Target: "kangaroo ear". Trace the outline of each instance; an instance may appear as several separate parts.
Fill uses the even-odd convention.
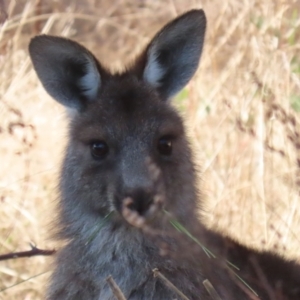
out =
[[[75,42],[64,38],[44,35],[33,37],[29,45],[29,53],[36,72],[46,91],[55,99],[62,104],[68,107],[79,109],[83,108],[87,101],[92,101],[96,99],[101,83],[101,79],[99,71],[99,65],[97,61],[91,53],[87,49]]]
[[[172,97],[186,85],[194,74],[198,67],[203,47],[206,25],[206,18],[203,10],[192,10],[180,16],[168,24],[158,32],[149,45],[146,50],[145,57],[146,62],[143,73],[143,79],[159,90],[163,97],[168,98]]]

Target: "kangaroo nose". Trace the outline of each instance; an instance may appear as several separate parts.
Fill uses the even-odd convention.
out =
[[[148,190],[140,188],[139,188],[125,192],[126,197],[130,197],[132,201],[131,202],[128,206],[128,208],[132,210],[137,212],[139,215],[143,216],[146,214],[150,207],[153,202],[153,194]]]
[[[130,199],[130,204],[127,200],[126,207],[131,211],[142,217],[147,217],[153,213],[153,204],[159,192],[159,175],[160,173],[158,167],[151,162],[141,150],[139,153],[134,152],[135,156],[129,150],[124,157],[120,166],[120,192],[121,194],[118,198],[120,202],[119,203],[118,208],[122,210],[125,204],[124,199]]]

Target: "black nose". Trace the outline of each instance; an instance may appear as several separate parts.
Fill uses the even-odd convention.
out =
[[[143,216],[146,214],[150,207],[153,202],[153,194],[150,192],[146,190],[142,189],[134,189],[136,190],[126,191],[124,199],[128,197],[131,198],[131,202],[128,206],[128,208],[132,210],[137,212],[139,215]]]

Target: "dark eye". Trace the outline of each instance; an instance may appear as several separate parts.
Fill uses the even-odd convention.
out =
[[[107,144],[103,141],[94,141],[96,142],[92,142],[90,147],[91,149],[91,153],[93,157],[93,158],[98,159],[104,159],[105,157],[108,153],[109,149]]]
[[[172,141],[171,137],[165,136],[161,138],[158,141],[157,147],[158,151],[161,155],[170,156],[172,153]]]

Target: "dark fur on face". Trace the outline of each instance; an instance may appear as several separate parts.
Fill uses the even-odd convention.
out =
[[[73,224],[78,222],[77,230],[83,226],[78,220],[87,222],[70,212],[68,199],[74,202],[78,202],[78,214],[87,209],[97,220],[98,216],[103,217],[111,211],[120,211],[123,198],[133,194],[135,189],[148,189],[148,198],[153,198],[156,192],[153,185],[154,183],[146,166],[146,157],[152,160],[161,171],[161,179],[164,190],[168,192],[165,205],[166,209],[173,209],[182,206],[181,201],[186,196],[177,187],[173,187],[173,182],[179,178],[189,186],[194,182],[193,175],[194,171],[188,155],[189,150],[185,136],[182,121],[174,109],[153,89],[136,78],[136,77],[128,75],[111,77],[107,82],[103,82],[103,87],[98,101],[89,103],[81,113],[73,118],[70,128],[70,139],[65,166],[63,170],[61,187],[63,200],[67,201],[66,209],[63,209],[62,223],[69,219]],[[105,159],[96,160],[91,155],[90,146],[93,141],[104,141],[108,145],[109,153]],[[165,157],[159,154],[157,150],[158,139],[165,136],[170,137],[172,141],[172,157]],[[182,216],[186,216],[188,205],[180,208]],[[191,199],[196,198],[193,193]]]

